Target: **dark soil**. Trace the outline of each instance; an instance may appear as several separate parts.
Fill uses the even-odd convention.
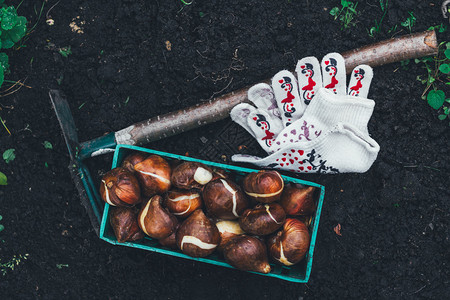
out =
[[[376,299],[443,299],[450,294],[450,233],[449,152],[450,128],[421,97],[424,87],[415,77],[425,74],[425,70],[412,62],[404,68],[398,63],[376,68],[370,95],[377,103],[369,127],[370,134],[382,146],[377,161],[366,174],[302,175],[297,177],[326,185],[326,194],[317,239],[312,274],[308,284],[297,284],[235,270],[125,247],[111,245],[99,239],[93,230],[68,171],[69,156],[47,93],[51,87],[61,89],[68,97],[81,142],[127,127],[136,122],[194,104],[269,78],[282,69],[294,67],[298,59],[311,55],[321,57],[330,51],[342,52],[392,37],[388,30],[396,25],[395,36],[409,33],[401,24],[412,11],[417,19],[412,31],[418,32],[447,21],[440,13],[441,1],[391,1],[379,34],[370,39],[367,32],[382,15],[378,1],[359,1],[356,25],[344,30],[328,13],[339,1],[195,1],[186,7],[180,0],[160,1],[101,0],[97,1],[50,1],[46,2],[39,19],[42,1],[23,1],[19,10],[35,27],[18,51],[9,50],[11,73],[5,78],[12,81],[23,80],[27,86],[10,95],[0,98],[0,114],[12,134],[0,127],[0,153],[14,147],[17,159],[7,164],[1,159],[0,170],[7,175],[9,185],[0,187],[0,212],[5,230],[1,232],[0,259],[4,263],[14,255],[29,254],[28,258],[0,278],[0,299],[200,299],[213,298],[236,299]],[[239,145],[247,145],[246,153],[263,154],[247,133],[229,119],[151,144],[146,147],[226,163]],[[97,158],[97,177],[111,164],[112,155]],[[66,58],[60,55],[58,49],[70,46],[72,53]],[[450,41],[448,32],[438,35],[439,41]],[[73,22],[81,29],[77,34],[69,25]],[[53,27],[46,24],[46,15],[54,20]],[[45,149],[43,141],[49,141],[54,149]],[[341,237],[332,229],[341,224]]]

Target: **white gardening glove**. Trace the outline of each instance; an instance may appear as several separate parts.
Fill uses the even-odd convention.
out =
[[[296,172],[365,172],[374,161],[379,150],[378,144],[368,136],[367,125],[374,109],[374,101],[366,99],[373,74],[372,69],[366,65],[357,66],[353,71],[348,90],[345,83],[346,78],[344,58],[337,53],[330,53],[324,57],[321,64],[322,72],[318,61],[315,57],[306,57],[297,63],[298,84],[293,74],[285,70],[276,74],[272,80],[272,86],[265,84],[257,84],[248,91],[249,99],[255,106],[248,104],[238,104],[230,113],[232,119],[255,137],[264,150],[273,155],[261,159],[244,155],[233,155],[232,161],[249,162],[262,167],[278,168]],[[328,149],[334,145],[343,148],[355,147],[363,151],[360,155],[354,155],[348,158],[336,157],[334,166],[330,165],[331,158],[341,152]],[[293,152],[306,154],[309,160],[297,155],[293,156]],[[329,136],[326,138],[317,139],[321,136]],[[357,160],[364,162],[358,165]],[[348,148],[346,152],[353,152]]]

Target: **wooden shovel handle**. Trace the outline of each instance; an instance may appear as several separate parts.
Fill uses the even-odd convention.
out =
[[[115,133],[116,142],[119,144],[140,145],[171,136],[217,121],[227,118],[232,108],[238,104],[247,100],[247,92],[250,87],[245,87],[237,91],[232,92],[194,106],[189,108],[183,109],[137,123]],[[353,68],[360,64],[367,64],[373,67],[387,64],[413,58],[417,58],[436,54],[438,50],[438,46],[435,31],[433,30],[390,39],[342,53],[346,63],[346,69],[347,73],[351,72]]]
[[[373,67],[414,58],[418,58],[436,54],[438,50],[438,45],[435,30],[431,30],[429,31],[407,35],[382,41],[375,44],[369,45],[363,47],[348,51],[342,54],[345,60],[347,74],[351,72],[356,65],[367,64]]]

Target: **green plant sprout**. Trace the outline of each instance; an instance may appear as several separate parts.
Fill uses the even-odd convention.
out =
[[[412,31],[412,27],[415,25],[416,21],[416,18],[413,13],[414,12],[408,12],[409,16],[407,18],[404,22],[401,22],[401,26],[402,26],[408,29],[409,33],[413,32]]]
[[[448,28],[448,26],[441,23],[440,25],[434,26],[429,27],[427,30],[435,30],[439,32],[440,33],[446,32]]]
[[[0,224],[0,232],[4,230],[4,225]],[[2,215],[0,215],[0,222],[3,218]]]
[[[69,265],[67,264],[56,264],[56,266],[58,269],[62,269],[64,267],[69,267]]]
[[[354,20],[355,17],[359,14],[356,9],[358,4],[358,2],[355,3],[351,1],[345,0],[341,0],[341,8],[337,7],[335,7],[330,10],[330,15],[334,16],[334,20],[340,19],[339,20],[342,26],[341,30],[347,29],[350,25],[354,26],[355,25]]]
[[[5,128],[9,135],[11,135],[11,133],[7,126],[6,125],[3,119],[0,117],[0,121],[2,124],[4,128]]]
[[[0,0],[0,49],[10,49],[24,37],[26,33],[26,29],[27,19],[23,16],[18,16],[16,8],[13,6],[8,6],[4,4],[4,0]],[[0,87],[3,83],[5,73],[9,72],[8,56],[4,53],[0,53]]]
[[[8,262],[4,263],[3,264],[0,260],[0,272],[1,272],[3,276],[5,276],[9,270],[14,271],[15,267],[19,265],[22,261],[28,259],[29,255],[30,254],[26,254],[22,255],[17,255],[19,256],[14,255]]]
[[[450,102],[450,98],[447,98],[444,91],[440,88],[444,85],[450,85],[450,42],[440,42],[438,49],[438,54],[434,57],[427,57],[419,59],[415,59],[415,63],[422,63],[427,71],[427,76],[424,80],[421,75],[417,76],[417,80],[426,85],[423,93],[421,97],[428,102],[429,105],[436,110],[442,109],[442,114],[437,115],[440,120],[450,119],[450,106],[445,104]]]
[[[44,141],[43,144],[44,148],[47,149],[53,149],[53,148],[52,144],[48,141]]]
[[[72,55],[71,46],[67,46],[69,47],[65,47],[59,48],[58,52],[64,57],[67,58],[71,53]]]
[[[380,28],[388,9],[388,0],[379,0],[380,7],[383,14],[379,22],[378,23],[376,19],[375,22],[375,26],[371,27],[369,31],[368,29],[368,33],[370,37],[374,37],[376,33],[378,33],[380,32]]]
[[[184,0],[180,0],[183,4],[183,5],[178,12],[178,13],[182,11],[185,6],[188,6],[192,4],[193,2],[194,1],[188,2],[187,2]]]

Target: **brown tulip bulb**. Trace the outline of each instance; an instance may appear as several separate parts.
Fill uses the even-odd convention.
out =
[[[314,198],[314,192],[316,188],[311,186],[307,187],[300,184],[289,183],[291,184],[286,185],[281,197],[280,203],[286,212],[287,215],[312,215],[315,211],[316,208]]]
[[[208,213],[217,218],[227,220],[237,219],[248,206],[249,202],[238,185],[227,179],[218,179],[207,184],[204,188],[202,195],[203,200]]]
[[[271,268],[268,262],[268,258],[265,244],[256,237],[241,235],[230,240],[225,246],[223,250],[223,255],[227,263],[228,263],[238,269],[246,271],[260,272],[265,274],[270,272]]]
[[[133,173],[135,173],[135,171],[134,166],[139,163],[145,160],[148,156],[146,153],[140,151],[136,151],[126,156],[122,163],[122,167]]]
[[[239,223],[241,227],[245,232],[256,235],[266,235],[274,232],[281,227],[284,223],[286,218],[286,214],[283,208],[277,203],[271,203],[269,204],[260,204],[256,205],[253,209],[248,209],[243,212],[239,219]]]
[[[192,190],[171,190],[166,193],[165,197],[164,204],[170,212],[174,215],[178,217],[184,218],[188,217],[191,213],[202,206],[202,201],[199,192]]]
[[[219,231],[215,224],[205,215],[201,209],[197,209],[183,222],[177,231],[176,236],[177,247],[184,253],[193,257],[204,257],[210,255],[216,249],[220,242],[220,236]]]
[[[301,221],[296,219],[288,218],[285,223],[282,229],[268,240],[268,247],[270,256],[282,265],[290,266],[299,262],[304,258],[308,250],[310,243],[310,234],[306,225]]]
[[[219,231],[221,238],[220,244],[219,245],[217,249],[220,252],[222,252],[224,247],[231,239],[240,235],[244,234],[244,232],[240,226],[238,221],[236,220],[222,220],[215,223]]]
[[[132,173],[125,169],[120,167],[117,167],[107,172],[103,177],[101,181],[100,190],[100,194],[102,199],[107,203],[113,206],[132,206],[137,204],[141,202],[140,194],[140,190],[139,183],[137,179]]]
[[[174,249],[177,249],[176,238],[176,233],[180,225],[181,224],[177,223],[176,227],[173,233],[167,237],[162,239],[159,239],[160,244],[163,246]]]
[[[162,239],[167,237],[175,231],[178,221],[175,216],[171,214],[168,210],[161,205],[162,201],[162,197],[158,195],[155,195],[146,203],[142,207],[138,216],[138,223],[141,229],[149,236],[156,239]]]
[[[267,171],[263,170],[258,172],[250,173],[244,177],[243,182],[243,189],[247,196],[256,201],[264,203],[270,203],[279,200],[281,196],[284,186],[284,181],[280,174],[276,171]]]
[[[201,189],[205,185],[213,179],[213,173],[212,169],[202,163],[186,161],[182,163],[175,168],[172,173],[171,180],[174,186],[181,189]]]
[[[169,164],[165,159],[160,156],[156,155],[151,155],[141,162],[133,166],[136,172],[136,175],[140,182],[143,190],[143,194],[147,197],[150,197],[156,194],[160,194],[164,193],[170,189],[171,185],[170,179],[172,170]]]
[[[137,208],[133,207],[111,207],[109,213],[110,223],[114,232],[118,242],[121,243],[128,241],[134,241],[142,239],[145,235],[138,225],[137,218],[139,212]]]

